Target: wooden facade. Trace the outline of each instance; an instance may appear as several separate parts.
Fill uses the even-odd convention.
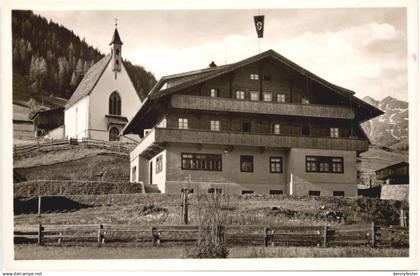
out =
[[[323,195],[330,194],[342,194],[357,195],[356,165],[355,156],[359,153],[368,150],[369,140],[361,128],[360,123],[381,114],[381,111],[355,97],[353,92],[325,81],[285,59],[272,50],[236,63],[162,78],[149,94],[148,98],[138,112],[125,128],[124,133],[135,133],[145,138],[131,154],[132,166],[153,166],[156,158],[162,151],[167,158],[164,177],[159,178],[162,183],[154,183],[157,176],[149,177],[153,170],[140,169],[136,181],[142,181],[160,185],[164,191],[177,191],[173,187],[181,185],[185,174],[176,162],[181,162],[178,155],[186,151],[192,156],[207,158],[206,154],[221,155],[220,160],[235,160],[230,162],[241,162],[247,160],[264,163],[254,165],[261,167],[265,174],[266,160],[281,160],[282,166],[279,178],[263,174],[245,179],[240,174],[247,173],[241,170],[236,175],[221,169],[217,174],[206,172],[194,172],[196,187],[212,185],[211,175],[219,181],[241,186],[242,191],[256,191],[261,192],[280,191],[291,194],[308,192],[309,187]],[[338,168],[329,164],[320,163],[318,170],[324,174],[320,178],[316,173],[304,169],[306,153],[312,156],[318,156],[322,160],[344,160]],[[347,173],[336,174],[345,168]],[[341,183],[352,183],[344,187]],[[324,177],[326,171],[331,177]]]

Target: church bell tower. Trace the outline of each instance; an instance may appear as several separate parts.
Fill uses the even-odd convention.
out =
[[[117,28],[117,21],[115,24],[115,28],[112,40],[109,45],[111,46],[112,64],[112,71],[115,72],[115,78],[117,77],[117,73],[121,71],[122,61],[121,53],[122,47],[123,42],[121,41]]]

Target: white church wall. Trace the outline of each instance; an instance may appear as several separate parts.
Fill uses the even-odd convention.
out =
[[[112,60],[107,66],[101,77],[90,95],[90,126],[91,138],[93,139],[108,140],[109,136],[107,123],[105,117],[108,113],[109,106],[108,106],[110,94],[116,90],[120,94],[121,100],[121,116],[127,117],[128,121],[132,118],[140,107],[141,103],[136,91],[131,82],[124,66],[122,66],[121,71],[117,73],[117,78],[115,78],[115,74],[112,70]],[[122,141],[130,141],[130,140],[123,138]],[[133,138],[138,141],[138,137],[134,136]]]
[[[88,119],[89,101],[89,97],[87,96],[78,101],[65,111],[65,137],[70,138],[76,138],[80,139],[88,136]]]

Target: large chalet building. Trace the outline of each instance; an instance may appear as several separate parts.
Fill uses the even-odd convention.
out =
[[[369,140],[359,124],[384,113],[354,96],[354,92],[329,83],[271,50],[233,64],[217,66],[213,63],[206,69],[162,77],[149,94],[137,112],[124,128],[123,135],[138,134],[143,139],[130,154],[131,166],[131,181],[156,184],[161,191],[167,193],[179,193],[183,187],[191,188],[196,193],[218,192],[239,194],[254,193],[286,194],[290,195],[357,196],[357,180],[356,157],[360,153],[368,150]]]

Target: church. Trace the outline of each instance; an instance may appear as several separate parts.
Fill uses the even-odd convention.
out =
[[[128,135],[122,138],[121,134],[122,130],[128,121],[134,116],[142,102],[127,72],[122,59],[122,47],[123,43],[116,27],[110,44],[111,52],[100,60],[90,68],[71,97],[68,101],[64,111],[65,137],[69,139],[74,138],[80,139],[84,138],[108,141],[139,141],[139,135]]]

